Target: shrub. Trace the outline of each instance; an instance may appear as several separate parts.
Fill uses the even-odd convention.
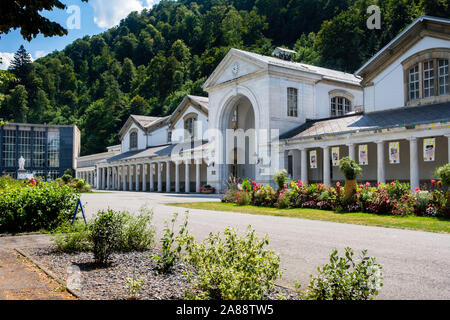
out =
[[[259,206],[263,206],[270,207],[274,205],[276,203],[277,199],[277,195],[275,191],[270,185],[265,185],[267,186],[258,186],[253,192],[253,204]]]
[[[83,221],[78,221],[73,225],[68,221],[54,230],[52,240],[56,246],[56,250],[62,252],[71,253],[89,251],[93,248],[92,247],[89,235],[89,227],[85,225]]]
[[[278,187],[278,190],[282,190],[287,183],[288,179],[287,175],[287,171],[284,169],[283,169],[279,171],[273,177],[275,182]]]
[[[135,279],[131,277],[126,278],[126,286],[128,287],[130,295],[134,298],[137,298],[137,294],[142,290],[144,285],[145,277],[141,276],[139,280]]]
[[[64,174],[61,178],[62,181],[67,184],[68,183],[74,178],[72,176],[68,174]]]
[[[153,212],[149,209],[145,207],[141,207],[136,217],[127,212],[124,212],[124,221],[121,235],[121,239],[118,250],[126,252],[129,251],[144,251],[150,249],[154,241],[155,229],[152,223]]]
[[[277,207],[281,209],[288,208],[290,205],[290,197],[288,192],[284,192],[282,191],[284,190],[280,191],[276,204],[276,208]]]
[[[171,222],[171,228],[166,219],[165,224],[164,234],[160,241],[162,245],[162,250],[160,255],[156,255],[150,256],[155,260],[157,264],[156,268],[159,272],[164,273],[170,272],[175,264],[175,263],[179,261],[181,252],[185,237],[187,236],[188,212],[186,212],[185,220],[183,224],[180,228],[176,237],[175,235],[174,228],[178,213],[174,213]]]
[[[367,251],[363,250],[359,262],[353,260],[354,253],[352,249],[347,247],[345,250],[345,257],[339,257],[337,249],[333,251],[330,257],[330,263],[318,268],[319,275],[316,277],[311,276],[312,279],[309,285],[309,289],[306,293],[298,292],[303,299],[314,300],[367,300],[371,299],[378,294],[378,290],[382,287],[382,267],[376,263],[376,258],[366,256]]]
[[[196,270],[195,274],[187,272],[188,280],[195,290],[186,293],[188,298],[193,299],[236,300],[262,300],[273,289],[275,280],[281,276],[280,267],[280,258],[272,251],[265,248],[269,243],[268,237],[258,239],[254,231],[249,227],[245,236],[239,237],[234,229],[226,228],[224,232],[224,240],[219,233],[215,234],[211,233],[207,239],[200,243],[195,242],[191,236],[186,246],[187,254],[186,258],[187,262],[194,266]]]
[[[24,183],[19,187],[8,187],[0,190],[0,232],[22,232],[37,231],[42,229],[49,230],[54,229],[62,223],[69,220],[74,212],[79,195],[74,189],[68,186],[61,186],[54,182],[38,182],[35,187]]]
[[[242,183],[242,190],[247,192],[251,192],[252,190],[252,185],[249,179],[247,177]]]
[[[340,170],[343,174],[347,180],[355,180],[360,173],[362,172],[362,168],[353,160],[347,157],[345,157],[340,160]]]
[[[447,187],[448,189],[450,186],[450,163],[448,163],[438,168],[435,172],[435,176],[443,182]]]
[[[111,254],[118,249],[121,241],[122,230],[124,223],[124,217],[123,213],[109,209],[105,211],[99,211],[95,219],[90,226],[89,231],[89,236],[92,246],[95,263],[102,265],[107,265]]]
[[[235,197],[234,202],[239,205],[241,206],[248,205],[251,203],[251,195],[249,192],[245,191],[237,191],[235,195]]]

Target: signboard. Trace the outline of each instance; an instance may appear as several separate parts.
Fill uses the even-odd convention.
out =
[[[340,156],[339,151],[340,153],[340,148],[338,147],[333,147],[332,150],[332,165],[335,166],[339,166],[340,162]]]
[[[18,172],[17,175],[17,179],[20,180],[31,179],[35,176],[31,173],[23,172]]]
[[[390,164],[399,164],[400,162],[400,155],[399,142],[390,142],[389,145],[389,160]]]
[[[430,162],[435,161],[435,146],[436,148],[435,138],[427,138],[429,139],[424,139],[423,146],[423,157],[425,162]]]
[[[359,145],[359,164],[362,165],[368,165],[368,145],[366,144],[362,145]]]
[[[315,150],[311,151],[310,152],[310,168],[312,169],[316,169],[317,167],[317,151]]]

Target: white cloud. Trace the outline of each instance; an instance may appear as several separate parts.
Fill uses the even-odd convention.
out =
[[[33,60],[35,60],[45,56],[47,53],[45,51],[41,50],[36,50],[38,51],[35,51],[34,55],[33,59],[34,58]]]
[[[14,55],[14,53],[4,52],[0,52],[0,57],[2,61],[2,64],[0,64],[0,70],[7,70],[10,64],[13,59]]]
[[[94,9],[94,20],[95,24],[102,28],[110,28],[114,26],[119,24],[121,19],[125,18],[130,12],[135,11],[140,11],[145,8],[150,9],[156,1],[154,0],[125,0],[127,1],[119,0],[92,0],[88,2]]]

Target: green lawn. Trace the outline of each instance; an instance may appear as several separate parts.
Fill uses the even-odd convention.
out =
[[[235,204],[216,202],[195,202],[193,203],[172,203],[166,205],[195,209],[199,209],[219,211],[227,211],[261,215],[267,215],[306,219],[328,221],[333,222],[396,228],[417,230],[441,233],[450,233],[450,219],[430,217],[407,216],[407,217],[380,215],[364,213],[336,213],[332,211],[299,208],[291,209],[283,209],[249,206],[239,206]]]

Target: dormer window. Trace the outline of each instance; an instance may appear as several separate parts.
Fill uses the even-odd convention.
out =
[[[138,136],[136,131],[132,131],[130,134],[130,149],[137,149],[138,147]]]
[[[196,125],[195,125],[197,118],[196,120],[196,116],[192,115],[188,115],[184,120],[185,138],[185,140],[191,140],[195,139],[195,129]]]
[[[405,74],[405,85],[406,105],[418,105],[424,103],[437,103],[447,101],[449,97],[441,97],[450,94],[449,83],[449,70],[450,50],[446,48],[437,48],[435,49],[429,49],[418,53],[410,57],[402,62]]]
[[[351,111],[351,101],[348,99],[344,97],[340,96],[336,96],[336,97],[331,98],[331,117],[343,116]]]

